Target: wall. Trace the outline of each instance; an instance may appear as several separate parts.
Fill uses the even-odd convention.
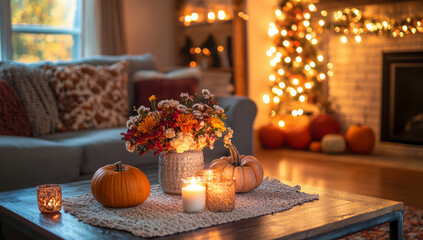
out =
[[[417,157],[423,157],[423,147],[400,144],[388,143],[383,143],[379,141],[380,136],[381,108],[382,66],[382,52],[413,51],[423,50],[423,34],[418,34],[414,35],[408,35],[402,38],[395,38],[388,36],[379,36],[367,35],[362,37],[363,41],[358,44],[350,38],[347,44],[342,44],[339,40],[339,36],[330,35],[328,45],[328,60],[334,64],[334,75],[329,81],[329,96],[338,108],[339,117],[345,131],[347,127],[353,124],[359,123],[371,126],[376,133],[377,141],[376,152],[391,155]],[[408,2],[410,3],[392,4],[382,4],[375,6],[366,6],[364,11],[367,15],[376,16],[383,15],[401,18],[409,16],[419,16],[418,9],[423,9],[423,3],[419,2]]]
[[[123,3],[124,17],[127,51],[128,54],[140,54],[148,52],[157,57],[159,65],[162,69],[175,65],[174,49],[175,43],[175,36],[174,31],[175,27],[174,22],[174,0],[124,0]]]

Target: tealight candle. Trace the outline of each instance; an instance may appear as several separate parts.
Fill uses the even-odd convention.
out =
[[[183,210],[186,212],[197,212],[202,211],[205,209],[206,199],[206,188],[204,182],[199,178],[191,177],[189,178],[181,180],[183,181],[182,190],[181,188],[182,196],[182,200]]]
[[[61,186],[58,184],[48,184],[44,185],[40,185],[36,187],[37,191],[37,199],[39,210],[44,213],[48,213],[57,212],[61,210],[62,206],[62,199]]]
[[[215,180],[208,184],[206,196],[207,196],[206,203],[207,201],[207,207],[210,211],[217,212],[223,212],[232,211],[235,207],[235,179],[228,179],[222,178],[218,180]]]

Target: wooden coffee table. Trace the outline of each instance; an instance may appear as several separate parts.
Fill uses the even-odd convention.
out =
[[[402,239],[403,233],[403,203],[370,197],[306,186],[302,186],[302,191],[309,193],[316,193],[320,194],[320,199],[293,208],[287,211],[210,227],[164,237],[166,239],[334,239],[367,229],[385,223],[390,223],[390,229],[391,239]],[[128,232],[93,226],[81,222],[71,215],[62,210],[57,214],[40,214],[37,205],[35,188],[28,188],[0,193],[0,220],[19,229],[33,238],[46,239],[140,239]],[[62,184],[63,197],[70,197],[90,192],[90,181],[85,181]],[[153,185],[157,182],[157,175],[153,173],[146,173]]]

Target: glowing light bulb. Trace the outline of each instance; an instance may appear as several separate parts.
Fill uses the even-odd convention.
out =
[[[218,19],[220,20],[224,20],[226,18],[226,14],[225,11],[221,10],[219,10],[218,13]]]
[[[302,60],[303,59],[299,56],[297,56],[295,60],[298,62],[301,62]]]
[[[307,21],[303,21],[303,25],[306,27],[310,26],[310,22],[306,20]]]
[[[276,56],[277,58],[281,58],[282,57],[282,53],[278,52],[277,51]]]
[[[329,77],[333,77],[333,71],[328,71],[327,74]]]
[[[298,111],[297,111],[299,116],[303,115],[303,113],[304,113],[302,109],[298,109]]]
[[[309,13],[305,13],[304,16],[305,19],[310,19],[310,14]]]
[[[199,17],[198,13],[194,12],[191,14],[191,17],[192,21],[197,21]]]
[[[272,48],[271,46],[269,50],[273,53],[277,52],[276,51],[276,49],[273,45]]]
[[[192,21],[192,19],[190,15],[186,15],[185,18],[185,22],[189,22],[188,23]]]
[[[360,41],[362,40],[360,35],[356,35],[355,37],[355,41],[358,43],[362,42]]]
[[[345,44],[346,42],[347,44],[347,40],[346,36],[341,36],[340,41]]]
[[[270,65],[274,67],[275,65],[276,67],[277,62],[275,60],[271,60],[270,63]]]
[[[306,98],[304,97],[306,96],[302,95],[299,97],[299,101],[302,102],[304,102]]]
[[[276,78],[275,75],[274,76],[273,74],[269,76],[269,80],[271,81],[275,81]]]
[[[281,119],[278,123],[279,127],[283,128],[284,126],[285,128],[285,122],[282,120]]]
[[[324,58],[322,55],[318,55],[318,58],[317,58],[319,62],[322,62]],[[313,66],[312,65],[312,67],[313,67]]]
[[[325,10],[321,11],[321,15],[325,17],[327,16],[327,11],[323,11]]]
[[[312,44],[315,45],[316,45],[318,41],[316,40],[318,39],[313,38],[311,41]]]
[[[325,23],[324,20],[319,20],[319,24],[320,26],[324,26]]]
[[[279,97],[275,96],[273,99],[274,104],[275,103],[279,103],[280,100]]]
[[[270,99],[269,95],[265,94],[264,96],[263,94],[263,100],[265,104],[269,104],[270,103]]]
[[[278,74],[282,76],[283,74],[284,76],[284,70],[283,69],[279,69],[278,72]]]
[[[284,87],[285,89],[285,85],[286,86],[284,82],[280,82],[279,85],[279,87],[283,89]]]
[[[275,9],[275,15],[277,16],[281,16],[282,14],[281,10],[277,9],[276,11]]]
[[[298,116],[298,111],[296,110],[292,110],[292,112],[291,113],[293,117],[294,115],[294,117]]]
[[[285,47],[289,47],[290,44],[289,41],[285,40],[284,42],[283,40],[283,44]]]
[[[313,68],[316,66],[314,62],[312,61],[308,64]],[[322,58],[322,60],[323,60],[323,59]]]
[[[273,87],[272,90],[273,93],[276,93],[278,89],[279,88]]]
[[[310,71],[311,69],[310,65],[306,65],[305,68],[306,71]]]
[[[312,88],[312,84],[310,82],[306,82],[308,83],[305,83],[305,88],[307,89],[311,89]]]
[[[271,55],[272,57],[272,53],[269,49],[266,53],[266,55],[270,57]]]
[[[282,30],[281,33],[282,36],[286,36],[287,35],[287,31],[286,30]]]
[[[198,66],[196,65],[198,64],[194,61],[191,61],[189,64],[191,68]]]
[[[311,40],[312,38],[311,34],[307,34],[306,37],[307,40]]]
[[[291,96],[295,96],[297,94],[296,90],[292,89],[290,92]]]
[[[224,51],[224,47],[220,45],[217,47],[218,52],[223,52]]]
[[[297,31],[298,28],[297,25],[293,24],[291,27],[291,28],[293,31]]]
[[[314,4],[310,4],[308,7],[310,11],[315,12],[313,11],[317,11],[317,9],[315,5]]]
[[[292,82],[294,85],[298,85],[299,84],[299,80],[296,78],[295,77],[292,81]]]
[[[201,52],[201,48],[200,47],[196,47],[195,49],[195,53],[198,54],[202,53]]]
[[[276,93],[278,96],[282,96],[283,95],[283,91],[281,89],[277,89],[276,92]]]
[[[297,90],[298,93],[302,93],[304,89],[302,87],[298,87]]]
[[[403,31],[407,31],[408,29],[406,25],[403,25],[402,28]]]
[[[290,63],[291,62],[291,58],[289,57],[287,57],[283,60],[287,63]]]
[[[327,66],[330,70],[331,69],[333,68],[333,64],[332,63],[328,63]]]
[[[214,21],[216,16],[215,17],[215,13],[213,12],[209,12],[208,14],[208,18],[210,21]]]
[[[323,73],[319,74],[319,76],[320,80],[324,80],[326,77],[327,76]]]
[[[304,50],[300,47],[299,47],[296,49],[297,53],[300,53]]]

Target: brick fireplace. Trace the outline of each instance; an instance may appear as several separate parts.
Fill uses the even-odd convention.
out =
[[[376,134],[377,142],[375,152],[377,153],[403,157],[423,157],[423,146],[419,145],[381,141],[382,90],[383,68],[383,53],[392,52],[414,52],[423,51],[423,34],[418,34],[414,35],[408,35],[402,38],[395,38],[388,36],[364,35],[361,43],[357,43],[350,38],[346,45],[339,41],[339,36],[334,35],[326,36],[325,45],[327,60],[334,65],[334,75],[328,82],[328,94],[337,110],[338,116],[345,131],[350,125],[359,123],[371,126]],[[402,18],[409,16],[416,16],[421,15],[420,9],[423,9],[423,2],[404,2],[405,3],[369,5],[362,8],[364,14],[376,17],[383,16]]]

